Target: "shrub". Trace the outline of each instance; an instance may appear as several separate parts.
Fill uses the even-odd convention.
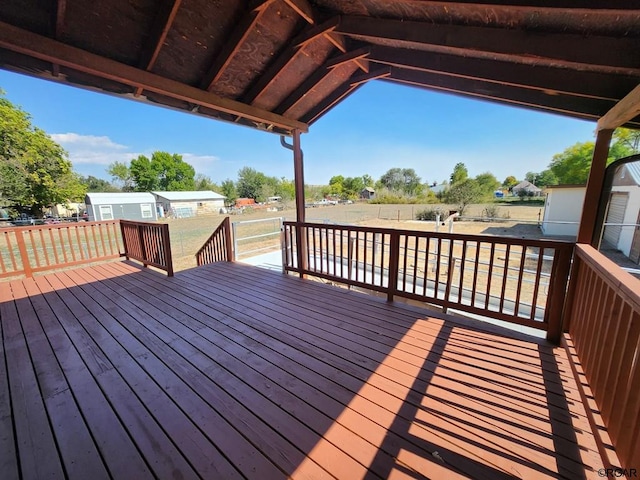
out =
[[[484,216],[488,219],[492,220],[493,219],[499,218],[500,211],[499,207],[498,207],[494,205],[488,205],[484,210]]]
[[[427,209],[419,211],[415,214],[416,220],[427,221],[435,221],[437,215],[440,215],[441,220],[444,219],[444,214],[442,210],[435,208],[436,209]]]

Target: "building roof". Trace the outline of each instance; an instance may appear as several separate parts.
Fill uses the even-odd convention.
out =
[[[216,0],[178,0],[155,2],[149,0],[65,1],[20,0],[0,2],[0,68],[161,105],[277,133],[304,131],[334,106],[369,81],[377,79],[592,120],[601,117],[640,82],[640,0],[452,0],[430,1],[388,0]],[[640,116],[626,124],[640,128]]]
[[[375,189],[371,187],[365,187],[363,190],[363,191],[367,191],[371,193],[375,193]]]
[[[111,193],[94,192],[90,193],[87,193],[85,197],[86,203],[97,205],[98,204],[124,204],[147,203],[155,203],[155,198],[151,193],[145,192],[125,192]]]
[[[632,161],[632,162],[625,163],[624,166],[631,176],[636,184],[640,185],[640,162],[636,161]]]
[[[153,191],[152,194],[170,201],[196,201],[219,200],[227,198],[224,196],[209,190],[210,191]]]
[[[516,191],[524,189],[525,190],[530,191],[537,192],[541,191],[541,189],[530,182],[525,180],[521,182],[512,188],[512,191]]]
[[[585,189],[587,185],[583,184],[565,184],[563,185],[550,185],[545,187],[545,189]]]

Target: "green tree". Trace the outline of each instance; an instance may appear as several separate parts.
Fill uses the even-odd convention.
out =
[[[154,190],[167,191],[186,191],[195,189],[195,172],[194,168],[183,160],[181,155],[161,151],[157,151],[152,154],[150,159],[144,155],[140,155],[135,159],[132,160],[128,168],[136,191],[150,191]]]
[[[482,199],[482,191],[480,186],[476,180],[472,179],[467,179],[463,181],[453,184],[446,194],[446,202],[458,205],[458,214],[463,215],[466,208],[469,204],[476,203]]]
[[[344,187],[343,193],[343,197],[347,199],[357,199],[362,191],[366,187],[363,177],[348,177],[344,179],[343,187]]]
[[[502,184],[503,187],[510,189],[514,186],[518,184],[520,182],[513,176],[509,176],[507,177],[506,177]]]
[[[329,182],[329,188],[327,193],[331,195],[335,195],[342,196],[344,191],[344,185],[345,179],[343,175],[332,176]]]
[[[262,187],[266,183],[267,179],[265,174],[249,167],[244,167],[238,171],[238,180],[236,186],[238,196],[242,198],[251,198],[260,201],[263,191]]]
[[[380,179],[380,182],[383,187],[395,192],[402,192],[408,195],[414,195],[418,193],[419,187],[421,184],[421,180],[413,168],[406,169],[396,168],[392,168],[385,173]]]
[[[230,205],[234,204],[236,199],[238,198],[236,187],[234,182],[230,179],[227,179],[222,182],[221,187],[221,192],[226,198],[226,204]]]
[[[197,191],[202,191],[209,190],[218,193],[221,191],[220,187],[207,176],[203,174],[197,173],[194,179],[194,189]]]
[[[375,182],[374,181],[374,180],[370,175],[366,174],[362,176],[362,179],[365,187],[373,187]]]
[[[494,175],[489,172],[485,172],[474,177],[480,189],[482,197],[488,198],[493,196],[494,192],[500,185],[500,183]]]
[[[134,183],[129,166],[125,163],[116,161],[108,166],[107,173],[112,176],[112,181],[123,191],[134,191]]]
[[[106,180],[89,175],[90,176],[84,177],[80,177],[80,181],[84,184],[88,192],[118,192],[121,190],[111,183]]]
[[[74,171],[65,151],[42,130],[32,125],[30,115],[4,97],[0,90],[0,199],[5,203],[24,208],[29,207],[32,215],[41,217],[43,208],[56,204],[79,200],[83,197],[86,190],[79,177]]]
[[[535,179],[534,184],[539,187],[544,187],[552,185],[558,185],[558,179],[552,170],[546,169],[536,175]]]
[[[468,171],[464,163],[460,162],[455,165],[452,173],[450,177],[450,181],[451,185],[452,185],[466,181],[468,178]]]
[[[640,153],[640,130],[634,130],[623,128],[619,128],[614,131],[613,138],[614,142],[618,143],[629,148],[632,155],[633,154]]]
[[[595,146],[594,142],[586,142],[582,143],[577,143],[566,149],[561,153],[554,155],[552,160],[549,165],[549,169],[556,177],[560,184],[585,184],[588,178]],[[632,149],[623,142],[617,141],[611,144],[607,161],[607,165],[620,158],[628,156],[632,154]]]

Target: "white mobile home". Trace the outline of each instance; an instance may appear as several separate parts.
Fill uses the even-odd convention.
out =
[[[171,215],[177,217],[189,217],[204,213],[218,213],[225,205],[225,197],[212,191],[175,191],[171,192],[163,191],[154,191],[153,194],[161,215]]]
[[[546,188],[546,199],[544,213],[541,228],[543,235],[552,236],[566,236],[577,237],[578,229],[578,225],[581,217],[586,189],[585,185],[559,185],[557,186],[551,186]]]
[[[125,193],[86,193],[85,200],[89,221],[98,221],[118,219],[123,219],[141,221],[153,221],[157,220],[155,198],[151,193],[133,192],[127,192]]]
[[[631,162],[622,165],[618,168],[614,175],[607,211],[602,241],[604,248],[613,248],[620,251],[636,263],[640,263],[640,231],[633,226],[639,223],[640,201],[640,162]]]

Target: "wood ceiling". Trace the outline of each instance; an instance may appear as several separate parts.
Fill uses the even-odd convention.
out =
[[[295,129],[302,131],[366,82],[378,79],[594,120],[603,115],[640,83],[640,0],[486,0],[482,3],[469,0],[272,0],[250,1],[226,0],[3,0],[0,4],[0,67],[40,77],[146,101],[278,133],[289,134]],[[640,116],[626,124],[640,129]]]

